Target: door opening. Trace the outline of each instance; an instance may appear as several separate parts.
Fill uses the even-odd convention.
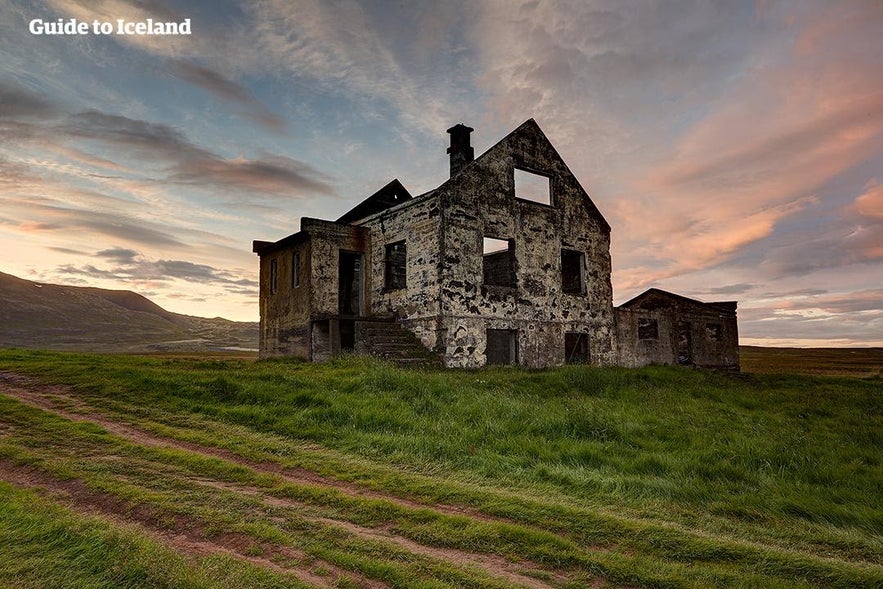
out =
[[[358,316],[362,315],[363,273],[363,257],[361,253],[340,250],[339,255],[339,311],[340,315]]]

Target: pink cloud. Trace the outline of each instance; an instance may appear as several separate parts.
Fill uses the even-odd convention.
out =
[[[771,235],[779,222],[808,207],[824,204],[817,191],[827,182],[865,160],[883,147],[883,92],[878,69],[866,60],[852,60],[857,46],[866,45],[867,37],[853,27],[860,18],[850,10],[841,15],[834,8],[795,15],[793,25],[799,32],[792,53],[777,62],[755,68],[731,94],[720,97],[708,115],[688,129],[678,140],[671,156],[632,183],[634,191],[653,204],[652,211],[629,219],[633,232],[652,242],[649,249],[660,251],[659,261],[668,260],[666,268],[644,277],[647,282],[717,264],[745,246]],[[878,189],[871,189],[855,203],[868,215],[881,211]],[[880,11],[867,5],[867,18],[878,17]],[[866,250],[872,256],[879,254],[879,243]]]
[[[875,178],[868,186],[867,190],[855,200],[854,207],[856,212],[863,216],[879,219],[883,219],[883,184],[878,183]]]

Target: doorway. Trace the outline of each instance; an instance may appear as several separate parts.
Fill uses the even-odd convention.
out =
[[[693,365],[692,342],[692,326],[690,322],[684,321],[677,321],[677,363],[680,365]]]
[[[363,281],[363,253],[340,250],[339,255],[339,290],[338,294],[339,300],[339,311],[340,315],[357,316],[362,315]]]

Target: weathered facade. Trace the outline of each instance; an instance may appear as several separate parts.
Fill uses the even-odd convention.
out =
[[[414,198],[396,179],[334,222],[302,218],[301,231],[276,242],[254,241],[254,250],[260,257],[261,355],[294,355],[318,361],[347,350],[397,357],[407,356],[417,341],[449,367],[476,367],[491,363],[541,367],[581,361],[598,365],[662,363],[738,367],[734,303],[706,304],[673,295],[681,304],[648,308],[643,295],[614,310],[611,281],[610,226],[534,120],[530,119],[476,159],[469,141],[472,129],[461,124],[449,129],[451,178],[434,190]],[[664,339],[695,314],[692,324],[715,323],[698,317],[726,308],[731,310],[719,340],[679,359],[680,345],[658,342],[654,347],[636,334],[643,315],[651,315]],[[690,337],[694,345],[702,338],[699,331]]]
[[[640,366],[650,364],[674,364],[735,370],[739,370],[738,337],[736,314],[736,302],[725,302],[705,303],[654,288],[647,291],[616,308],[618,335],[619,364],[626,366]]]

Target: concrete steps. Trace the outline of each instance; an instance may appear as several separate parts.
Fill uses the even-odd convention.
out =
[[[370,355],[388,360],[403,366],[436,366],[441,364],[439,358],[423,346],[422,342],[411,332],[392,320],[374,320],[370,321],[357,321],[355,327],[355,352]]]

